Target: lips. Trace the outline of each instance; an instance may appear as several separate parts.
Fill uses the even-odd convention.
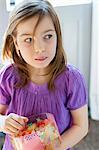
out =
[[[34,59],[37,61],[43,61],[47,59],[47,57],[38,57]]]

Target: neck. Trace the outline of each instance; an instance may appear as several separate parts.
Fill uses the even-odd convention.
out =
[[[28,66],[29,71],[31,75],[35,75],[36,77],[36,75],[41,76],[45,75],[47,72],[47,68],[35,68],[31,66]]]
[[[47,72],[47,68],[42,69],[40,68],[34,68],[30,66],[28,67],[31,81],[38,84],[43,84],[48,82],[49,80],[49,74]]]

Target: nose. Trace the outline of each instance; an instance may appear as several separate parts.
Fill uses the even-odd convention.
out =
[[[36,39],[38,38],[34,37],[33,48],[36,54],[37,53],[41,53],[45,52],[45,49],[43,41],[40,39]]]

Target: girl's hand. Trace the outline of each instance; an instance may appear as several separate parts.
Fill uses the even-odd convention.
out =
[[[3,117],[2,121],[4,122],[2,123],[3,125],[1,129],[2,129],[2,132],[6,133],[12,136],[15,136],[19,131],[24,129],[25,127],[26,122],[28,122],[28,118],[26,117],[20,116],[16,114],[12,113],[11,113],[7,116],[1,116]]]
[[[61,147],[61,141],[58,140],[60,139],[56,139],[54,143],[54,150],[62,150]]]
[[[43,150],[61,150],[60,147],[61,144],[59,140],[57,139],[50,144],[44,147],[46,148]]]
[[[54,144],[52,144],[54,143],[50,144],[44,147],[46,148],[43,150],[56,150],[54,148]]]

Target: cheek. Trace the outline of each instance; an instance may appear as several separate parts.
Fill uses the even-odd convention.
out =
[[[54,56],[56,52],[56,50],[57,42],[55,41],[53,41],[50,45],[50,46],[51,51],[50,51]]]
[[[57,43],[56,39],[52,39],[52,40],[48,42],[48,47],[55,48],[57,44]]]
[[[20,51],[22,55],[25,59],[27,58],[31,58],[32,54],[33,55],[32,51],[30,51],[27,49],[24,49],[20,50]]]
[[[22,55],[26,55],[32,52],[32,51],[29,50],[31,49],[29,45],[25,44],[19,43],[19,49]]]
[[[30,59],[33,54],[32,52],[28,47],[20,46],[19,49],[22,56],[24,60],[29,59]]]

